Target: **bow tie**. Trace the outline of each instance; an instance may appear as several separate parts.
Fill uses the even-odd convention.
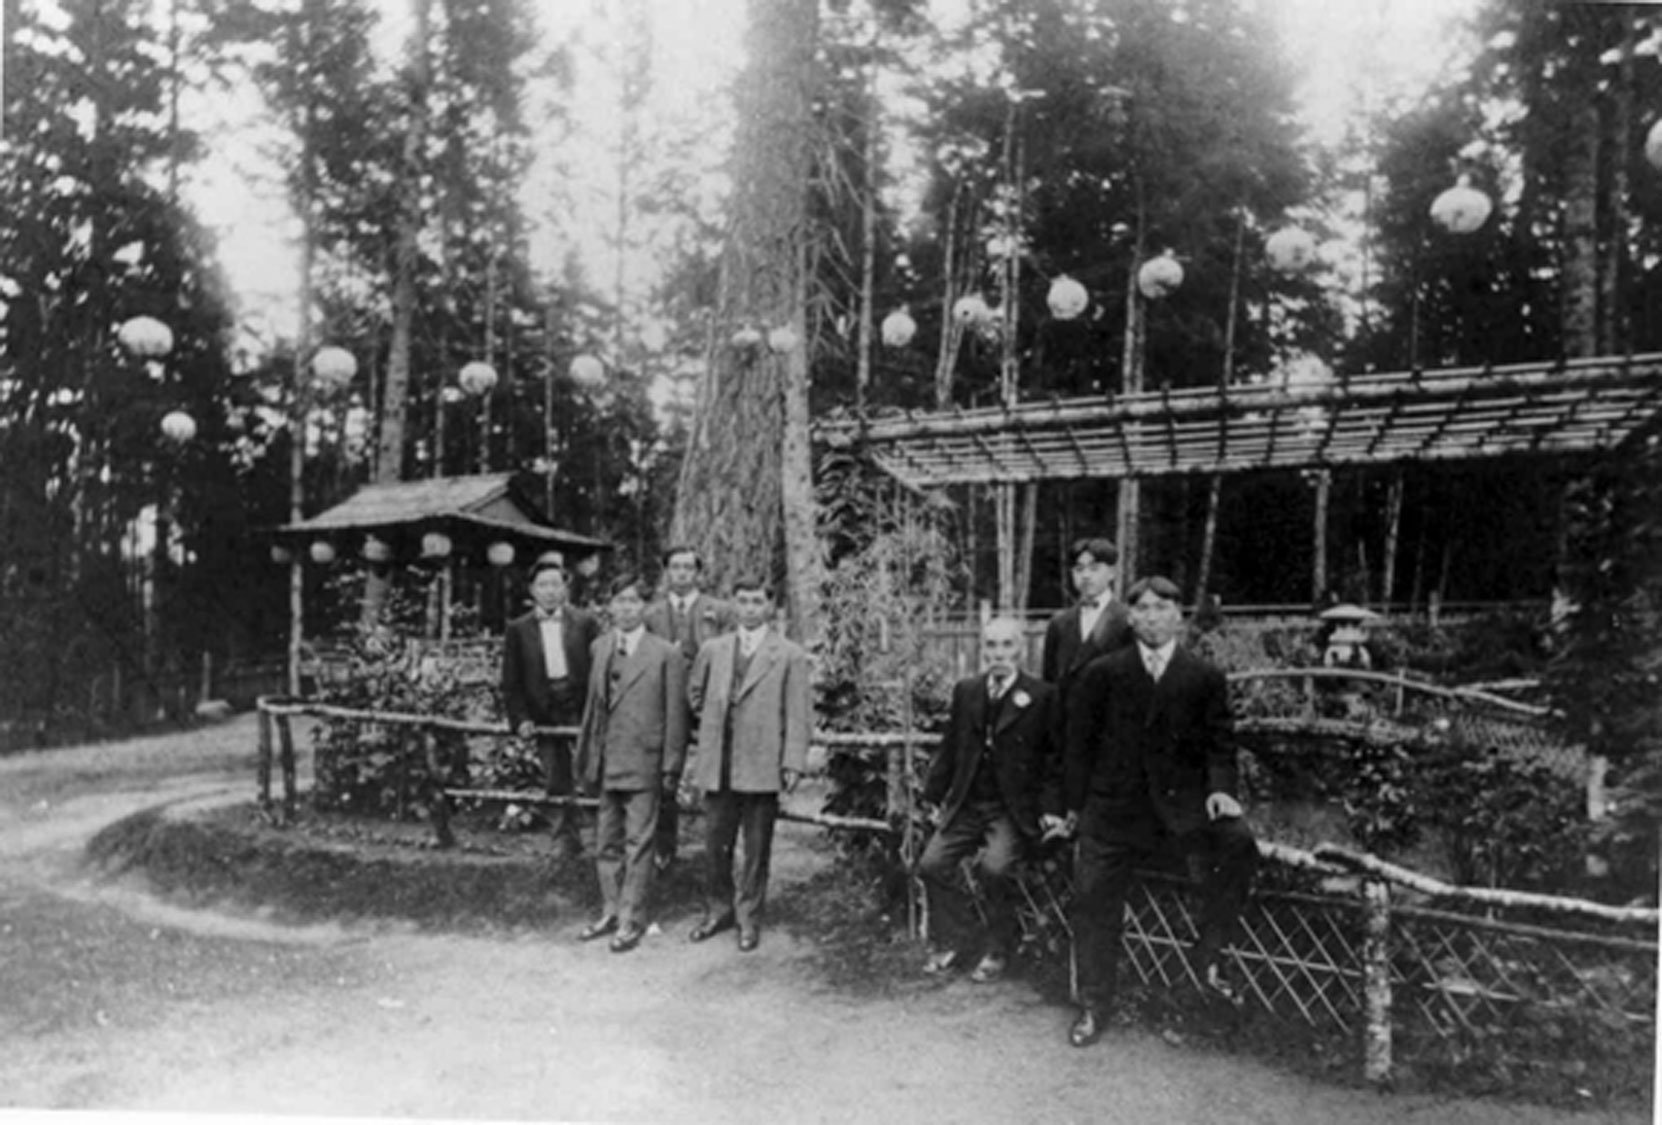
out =
[[[559,608],[552,611],[544,611],[540,609],[536,611],[538,619],[543,622],[556,621],[561,620],[562,612]]]

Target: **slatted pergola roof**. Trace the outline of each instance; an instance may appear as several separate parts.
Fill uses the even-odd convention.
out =
[[[1615,448],[1662,411],[1662,353],[1494,367],[1459,368],[1340,377],[1319,386],[1248,385],[1228,388],[1169,390],[1105,398],[1069,399],[871,419],[864,424],[864,440],[882,468],[910,486],[1098,478],[1142,478],[1181,474],[1350,466],[1433,460],[1477,459],[1512,454],[1577,455]],[[861,431],[858,419],[820,422],[820,437],[850,441]]]

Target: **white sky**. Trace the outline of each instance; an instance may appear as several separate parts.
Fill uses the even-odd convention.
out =
[[[1425,86],[1442,70],[1454,38],[1448,32],[1452,21],[1470,12],[1477,0],[1263,0],[1280,26],[1290,68],[1304,76],[1298,88],[1303,113],[1318,140],[1337,140],[1347,116],[1385,93]],[[251,344],[293,331],[297,227],[281,202],[273,162],[251,149],[249,132],[241,129],[194,178],[192,192],[205,222],[220,234],[222,257],[237,291]],[[653,15],[657,78],[652,113],[657,123],[674,125],[678,117],[713,106],[739,62],[744,0],[641,0]],[[615,140],[618,111],[614,85],[589,59],[580,59],[579,79],[571,107],[584,132],[578,142],[581,166],[595,169],[595,180],[578,191],[581,212],[570,229],[581,232],[576,250],[596,285],[608,283],[615,267],[602,235],[612,221],[613,165],[606,150]],[[617,18],[625,5],[608,0],[537,5],[548,32],[564,36],[576,29],[593,49],[603,54],[615,39]],[[409,0],[382,0],[388,17],[387,50],[400,48],[408,25]],[[571,247],[547,230],[533,245],[538,268],[552,268]],[[637,284],[649,265],[635,261],[627,269]],[[196,107],[222,118],[227,108]]]

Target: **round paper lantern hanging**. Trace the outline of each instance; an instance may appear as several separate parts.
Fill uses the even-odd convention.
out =
[[[779,326],[769,331],[767,335],[767,343],[770,350],[776,354],[786,354],[795,349],[798,343],[797,333],[790,326]]]
[[[1266,254],[1272,267],[1278,271],[1287,274],[1302,272],[1315,262],[1316,248],[1315,239],[1306,231],[1294,225],[1281,229],[1270,236],[1265,245]]]
[[[1455,185],[1442,193],[1431,203],[1430,214],[1433,220],[1451,233],[1464,235],[1474,232],[1482,226],[1492,212],[1492,203],[1486,194],[1470,186],[1469,176],[1461,175]]]
[[[515,557],[515,549],[512,543],[505,541],[498,541],[489,545],[487,549],[487,558],[490,564],[497,567],[506,567],[512,565]]]
[[[1079,316],[1089,305],[1089,295],[1084,285],[1067,275],[1059,275],[1052,281],[1047,296],[1047,304],[1052,315],[1060,320],[1070,320]]]
[[[733,346],[741,350],[751,350],[759,346],[763,340],[762,332],[755,328],[748,325],[736,330],[731,339]]]
[[[327,565],[333,563],[336,558],[336,552],[332,544],[325,540],[318,540],[310,544],[309,555],[313,562],[320,565]]]
[[[423,557],[431,559],[440,559],[448,557],[453,549],[453,543],[449,536],[442,532],[429,532],[424,534],[421,543]]]
[[[389,561],[392,556],[392,547],[386,541],[370,535],[365,540],[362,549],[362,555],[365,560],[374,563],[383,563]]]
[[[160,425],[163,435],[170,441],[176,444],[184,444],[192,440],[197,432],[197,426],[191,415],[183,411],[176,410],[169,413],[162,418]]]
[[[128,353],[141,358],[159,358],[168,355],[173,348],[174,338],[171,329],[161,321],[149,316],[138,316],[125,321],[117,331],[117,340]]]
[[[1169,252],[1147,260],[1138,271],[1138,288],[1144,297],[1150,299],[1160,299],[1177,289],[1183,282],[1184,270],[1176,258]]]
[[[593,355],[584,353],[574,357],[568,369],[572,379],[581,386],[592,388],[604,384],[606,376],[605,366],[602,360]]]
[[[1646,138],[1644,148],[1645,157],[1652,166],[1658,169],[1662,169],[1662,119],[1660,119],[1649,128]]]
[[[599,571],[601,562],[599,554],[589,554],[579,559],[575,565],[576,572],[586,578],[593,578]]]
[[[337,391],[348,385],[357,372],[358,364],[352,353],[338,346],[326,346],[315,352],[311,365],[312,376],[319,388],[327,392]]]
[[[496,370],[487,362],[476,360],[464,365],[458,375],[458,383],[467,394],[477,397],[488,393],[496,386],[498,379]]]
[[[906,308],[902,307],[888,315],[882,322],[880,327],[881,339],[887,347],[901,348],[906,347],[915,336],[918,326]]]
[[[273,563],[282,566],[288,565],[293,561],[294,555],[292,550],[284,544],[274,544],[270,550],[270,557]]]
[[[958,299],[953,305],[952,314],[955,322],[964,326],[978,325],[986,322],[992,317],[992,310],[980,294],[970,294]]]

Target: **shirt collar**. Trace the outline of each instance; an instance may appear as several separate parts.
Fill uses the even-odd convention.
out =
[[[627,631],[617,630],[617,637],[631,650],[638,646],[645,629],[643,624],[632,630]]]
[[[545,623],[552,622],[559,622],[563,614],[563,607],[557,607],[556,609],[546,612],[540,608],[535,609],[538,620]]]
[[[1154,648],[1144,645],[1141,641],[1137,642],[1137,646],[1145,661],[1152,655],[1158,655],[1163,666],[1169,664],[1176,647],[1176,639],[1174,638],[1158,648]]]
[[[763,625],[753,629],[747,629],[741,626],[737,628],[737,633],[741,641],[742,646],[746,648],[752,648],[759,644],[767,632],[767,626]]]

